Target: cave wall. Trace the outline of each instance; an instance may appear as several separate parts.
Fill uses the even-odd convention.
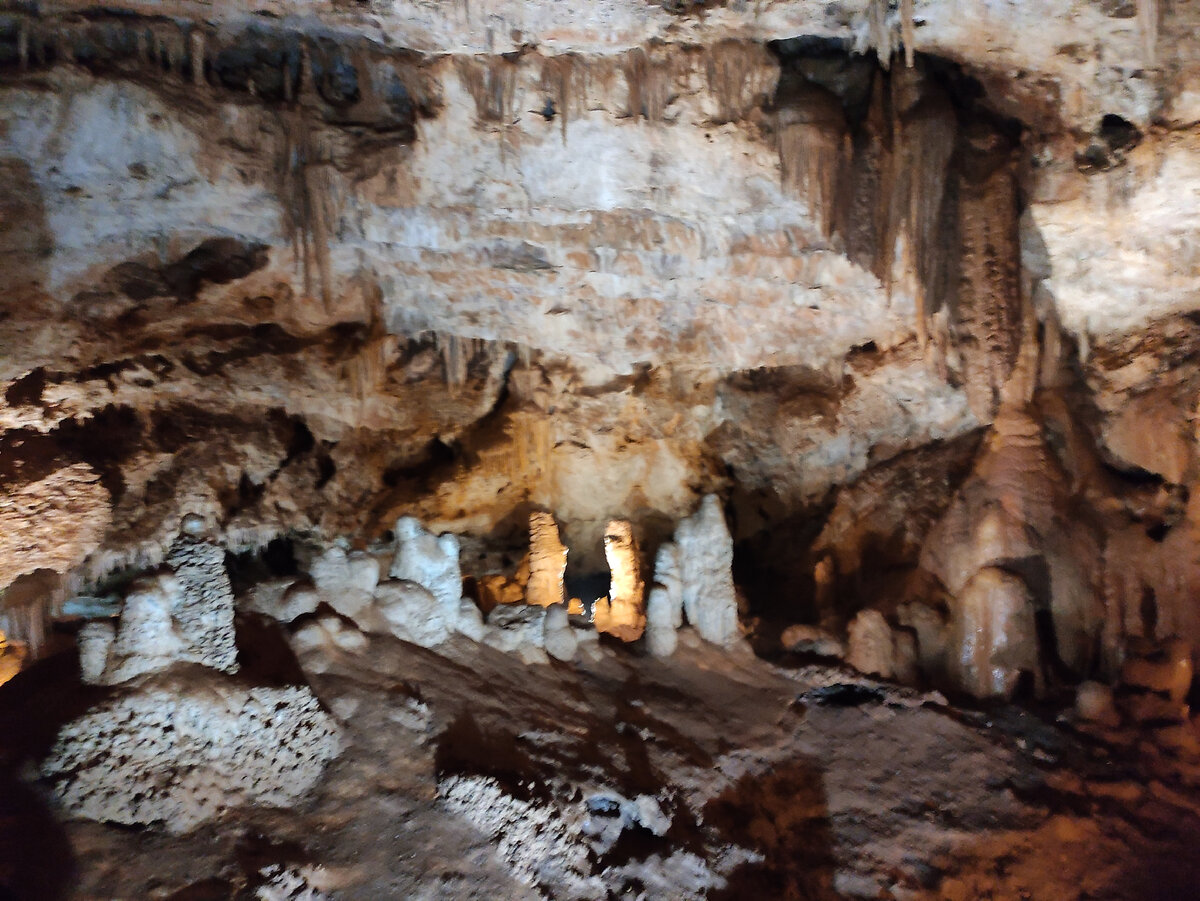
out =
[[[0,17],[0,293],[0,474],[0,585],[25,585],[41,570],[59,589],[9,590],[5,609],[16,612],[160,559],[185,513],[198,513],[237,551],[293,529],[374,539],[403,513],[443,530],[517,546],[534,507],[557,513],[577,576],[602,571],[604,525],[627,518],[648,557],[709,491],[726,497],[749,614],[768,620],[821,619],[839,628],[862,607],[882,608],[898,629],[915,602],[953,630],[954,600],[979,569],[1012,568],[1055,627],[1040,659],[1050,681],[1115,670],[1126,635],[1200,636],[1194,605],[1195,355],[1196,134],[1200,56],[1186,39],[1198,14],[1184,5],[1063,2],[1017,6],[962,2],[953,16],[930,4],[768,2],[675,5],[614,0],[586,7],[500,1],[468,4],[126,3],[119,11],[70,2],[12,7]],[[979,551],[981,510],[1012,496],[1011,526],[1030,547],[1017,554]],[[1033,459],[1005,464],[1015,434]]]

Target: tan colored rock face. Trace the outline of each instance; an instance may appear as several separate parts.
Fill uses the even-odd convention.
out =
[[[0,501],[0,588],[5,588],[19,576],[40,569],[51,569],[64,572],[76,566],[99,545],[111,518],[109,494],[102,485],[96,472],[88,464],[79,463],[56,470],[37,480],[6,489]]]

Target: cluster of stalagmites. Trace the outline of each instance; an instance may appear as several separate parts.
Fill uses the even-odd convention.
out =
[[[307,686],[259,686],[240,672],[235,637],[235,600],[221,547],[204,540],[201,519],[188,516],[162,567],[129,583],[116,618],[102,616],[83,625],[77,634],[82,681],[114,688],[111,696],[63,728],[42,769],[66,810],[81,817],[134,825],[157,824],[183,831],[241,804],[291,805],[315,784],[324,766],[341,749],[338,729]],[[643,638],[652,654],[671,654],[684,614],[702,638],[727,646],[738,636],[738,621],[731,573],[732,541],[716,497],[707,497],[696,514],[680,524],[675,541],[661,547],[648,606],[638,547],[629,522],[613,521],[606,534],[606,551],[612,570],[611,593],[595,602],[594,627],[586,623],[582,602],[565,600],[564,581],[567,553],[552,515],[538,512],[531,517],[529,561],[485,618],[476,602],[464,596],[458,537],[431,534],[413,517],[397,521],[394,547],[378,552],[309,543],[301,550],[302,575],[257,582],[241,603],[251,611],[293,625],[292,644],[313,671],[321,671],[337,652],[365,649],[368,633],[387,634],[431,648],[458,634],[535,663],[571,659],[595,645],[599,629],[629,642]]]
[[[306,794],[341,747],[338,729],[306,685],[262,686],[239,678],[234,623],[234,600],[221,548],[197,537],[198,522],[185,520],[185,533],[175,542],[159,572],[137,578],[127,589],[118,622],[98,621],[83,625],[78,636],[81,674],[84,682],[115,687],[108,698],[63,728],[41,769],[66,811],[85,818],[134,825],[160,824],[174,831],[186,830],[229,809],[251,803],[288,807]]]
[[[1140,570],[1125,547],[1157,547],[1142,526],[1129,527],[1087,500],[1088,462],[1079,446],[1062,455],[1051,447],[1044,415],[1030,405],[1012,403],[1002,406],[963,483],[920,540],[917,568],[890,598],[858,612],[847,623],[837,607],[837,571],[864,565],[846,516],[816,544],[819,556],[814,575],[820,625],[793,625],[782,633],[782,645],[788,651],[840,659],[862,672],[910,684],[921,680],[980,699],[1010,699],[1021,691],[1044,698],[1075,684],[1077,720],[1170,753],[1200,757],[1200,717],[1194,719],[1186,702],[1193,683],[1194,646],[1182,617],[1166,604],[1155,610],[1151,566]],[[1059,424],[1059,430],[1070,441],[1069,429]]]
[[[304,575],[261,582],[250,592],[249,608],[288,624],[304,617],[293,638],[298,648],[337,647],[350,650],[364,645],[364,633],[388,634],[425,647],[435,647],[456,634],[518,656],[530,663],[572,659],[579,653],[590,653],[601,631],[627,642],[642,640],[647,651],[660,657],[673,653],[684,617],[703,640],[729,646],[739,635],[735,589],[732,580],[732,540],[717,498],[708,496],[695,514],[680,523],[674,541],[660,546],[649,598],[639,545],[628,522],[614,519],[605,532],[605,551],[611,573],[610,592],[593,603],[590,618],[582,599],[566,597],[564,580],[568,553],[552,513],[532,512],[529,523],[530,551],[512,578],[497,574],[479,580],[480,604],[464,596],[459,541],[453,534],[434,536],[410,516],[396,523],[394,555],[386,570],[379,553],[336,545],[311,550]]]

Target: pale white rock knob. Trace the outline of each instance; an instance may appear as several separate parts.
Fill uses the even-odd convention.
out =
[[[696,513],[680,523],[675,534],[675,543],[679,549],[680,571],[683,608],[688,621],[702,638],[713,643],[727,646],[733,643],[739,635],[736,596],[732,575],[733,543],[718,500],[715,495],[707,495]]]

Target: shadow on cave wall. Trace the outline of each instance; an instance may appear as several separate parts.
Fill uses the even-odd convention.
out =
[[[738,901],[750,898],[768,898],[783,901],[830,901],[841,897],[832,886],[836,863],[833,851],[833,837],[821,769],[814,759],[801,756],[777,765],[765,774],[749,775],[706,804],[703,818],[706,824],[720,831],[725,839],[763,855],[761,860],[743,863],[728,875],[725,887],[708,895],[711,901]]]

